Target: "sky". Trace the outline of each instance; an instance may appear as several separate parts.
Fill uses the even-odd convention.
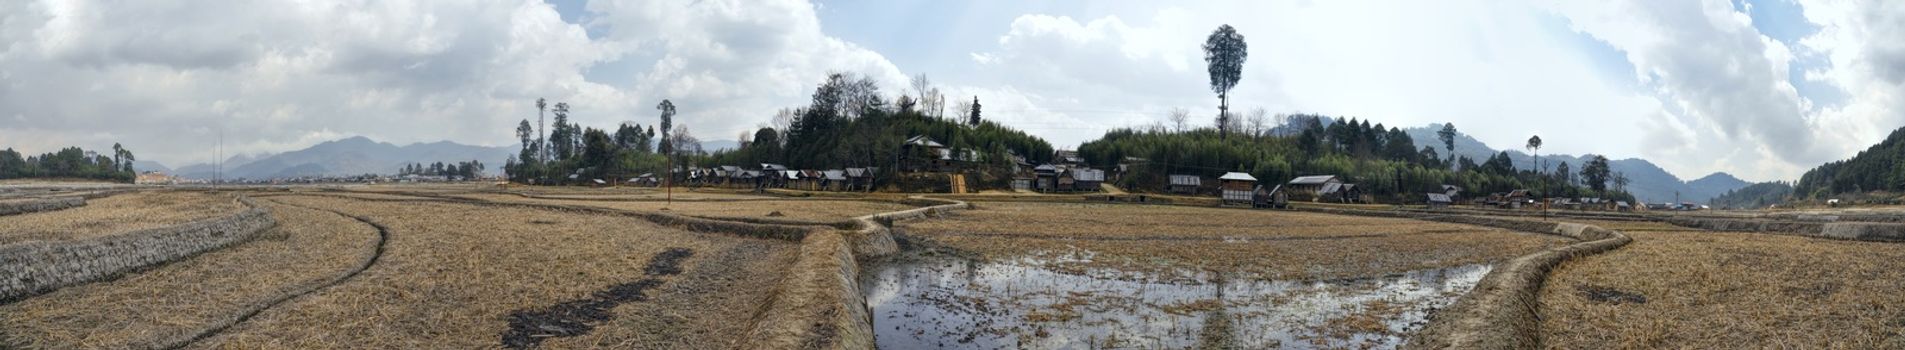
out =
[[[396,143],[447,141],[488,146],[512,145],[517,121],[536,118],[536,98],[569,103],[578,122],[597,128],[658,122],[655,105],[667,98],[678,107],[677,123],[704,140],[730,139],[767,124],[777,110],[804,105],[828,72],[850,72],[874,78],[888,95],[912,94],[908,78],[923,73],[953,101],[980,99],[983,117],[1040,135],[1061,148],[1074,147],[1111,129],[1162,123],[1172,108],[1187,108],[1204,125],[1218,113],[1199,45],[1220,24],[1234,25],[1250,46],[1243,77],[1231,95],[1233,111],[1264,110],[1270,114],[1319,113],[1406,127],[1448,122],[1496,148],[1519,149],[1529,136],[1541,135],[1544,154],[1603,154],[1613,158],[1643,157],[1686,179],[1722,170],[1751,181],[1791,180],[1820,163],[1850,157],[1905,124],[1905,2],[1877,0],[1313,1],[1172,1],[654,0],[227,1],[214,6],[178,1],[21,0],[0,3],[0,145],[35,154],[70,145],[104,149],[121,142],[142,158],[176,166],[210,161],[221,138],[227,154],[281,152],[355,135]]]

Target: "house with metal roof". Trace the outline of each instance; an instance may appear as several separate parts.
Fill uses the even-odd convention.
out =
[[[1184,194],[1195,194],[1202,185],[1201,176],[1184,174],[1174,174],[1168,176],[1168,184],[1167,188],[1171,193]]]
[[[1326,193],[1332,193],[1341,189],[1342,180],[1334,175],[1312,175],[1308,176],[1301,176],[1294,178],[1285,184],[1285,189],[1291,198],[1301,200],[1317,201],[1325,197]]]
[[[1257,179],[1249,174],[1240,172],[1229,172],[1219,177],[1220,188],[1223,202],[1227,204],[1236,203],[1250,204],[1254,203]]]

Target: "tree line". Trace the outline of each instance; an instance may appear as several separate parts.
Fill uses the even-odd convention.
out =
[[[1754,184],[1741,188],[1728,191],[1711,199],[1708,204],[1713,208],[1736,209],[1761,209],[1773,205],[1785,203],[1794,192],[1794,186],[1789,182],[1774,181]]]
[[[466,179],[479,178],[486,166],[479,161],[472,160],[463,162],[451,163],[436,162],[426,165],[419,163],[406,164],[399,171],[398,176],[409,175],[459,177]]]
[[[1905,193],[1905,127],[1892,132],[1886,139],[1849,159],[1827,163],[1805,172],[1793,186],[1795,196],[1804,199],[1823,199],[1841,194],[1874,192]]]
[[[131,182],[137,177],[132,164],[136,159],[132,152],[115,143],[110,156],[101,154],[76,147],[69,147],[37,156],[25,156],[21,153],[10,148],[0,151],[0,179],[23,178],[76,178]]]
[[[807,106],[784,109],[776,115],[773,126],[765,126],[741,138],[742,144],[738,149],[716,152],[697,161],[701,165],[736,165],[750,167],[762,163],[782,164],[795,169],[837,169],[849,167],[877,167],[882,170],[875,176],[891,177],[901,158],[902,143],[912,136],[925,136],[956,150],[972,150],[981,154],[983,170],[998,172],[1010,171],[1014,154],[1030,162],[1046,162],[1052,157],[1053,147],[1041,138],[983,119],[981,102],[975,96],[970,103],[959,103],[950,117],[929,101],[943,99],[925,75],[913,77],[913,91],[901,94],[890,102],[872,78],[850,73],[832,73],[815,89]]]
[[[1119,184],[1131,188],[1163,189],[1171,174],[1188,174],[1214,177],[1230,171],[1245,172],[1271,185],[1304,175],[1337,175],[1346,182],[1358,183],[1365,193],[1390,200],[1419,202],[1421,193],[1442,192],[1441,185],[1457,185],[1474,194],[1528,189],[1543,197],[1598,197],[1632,201],[1632,196],[1617,188],[1608,187],[1613,178],[1604,157],[1594,156],[1577,175],[1563,164],[1552,171],[1541,169],[1516,169],[1507,153],[1502,151],[1479,164],[1465,156],[1443,157],[1441,153],[1455,154],[1454,139],[1458,132],[1452,124],[1445,124],[1436,146],[1417,146],[1416,141],[1401,129],[1354,118],[1342,122],[1333,117],[1295,114],[1275,129],[1285,131],[1260,133],[1227,133],[1214,126],[1180,131],[1158,127],[1117,129],[1079,147],[1080,154],[1095,166],[1108,167],[1123,163],[1131,165]],[[1574,176],[1581,177],[1583,186],[1575,186]]]
[[[504,168],[509,180],[522,183],[561,184],[583,183],[596,179],[625,179],[643,173],[666,173],[668,156],[691,157],[704,155],[699,142],[685,127],[674,125],[675,107],[671,101],[663,100],[657,107],[661,117],[659,127],[624,122],[612,131],[583,126],[571,120],[570,104],[559,102],[551,106],[543,98],[536,101],[538,121],[533,125],[525,118],[514,130],[522,145],[519,153],[507,159]],[[554,115],[553,127],[544,129],[545,115]]]

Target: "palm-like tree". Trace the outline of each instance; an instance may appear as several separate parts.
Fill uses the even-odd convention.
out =
[[[1203,47],[1205,51],[1211,89],[1220,97],[1220,114],[1217,122],[1221,137],[1227,137],[1229,121],[1228,111],[1228,91],[1234,88],[1241,78],[1241,67],[1247,59],[1248,52],[1244,37],[1228,24],[1223,24],[1211,33]]]
[[[1526,147],[1530,149],[1531,153],[1535,158],[1535,164],[1530,164],[1538,169],[1536,171],[1537,175],[1543,167],[1539,167],[1538,164],[1540,159],[1538,153],[1538,149],[1542,147],[1543,140],[1537,135],[1535,135],[1528,140]]]

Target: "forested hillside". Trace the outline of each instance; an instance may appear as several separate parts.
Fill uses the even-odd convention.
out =
[[[1818,199],[1845,193],[1860,193],[1878,191],[1893,193],[1905,192],[1905,127],[1893,132],[1883,141],[1849,159],[1827,163],[1806,172],[1794,186],[1795,195],[1807,199]]]
[[[1767,182],[1754,184],[1738,189],[1726,192],[1714,198],[1709,201],[1711,207],[1729,209],[1754,209],[1765,208],[1771,205],[1785,203],[1793,193],[1794,189],[1790,183],[1782,182]]]

